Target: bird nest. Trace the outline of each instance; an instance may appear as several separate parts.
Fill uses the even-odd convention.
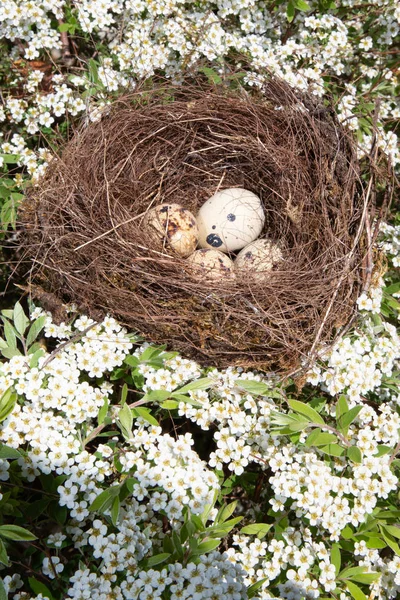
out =
[[[231,365],[287,371],[313,355],[318,346],[332,342],[354,311],[355,301],[362,287],[363,232],[366,209],[365,195],[358,192],[359,173],[354,142],[337,121],[334,112],[319,101],[273,78],[260,91],[245,92],[244,88],[187,80],[180,85],[164,82],[143,86],[107,107],[98,121],[82,126],[57,159],[53,159],[40,183],[29,191],[20,216],[23,223],[23,248],[30,261],[29,273],[31,282],[97,318],[103,314],[111,314],[152,342],[164,344],[203,364],[224,367]],[[144,224],[149,209],[162,203],[180,204],[194,214],[216,191],[236,187],[248,189],[260,197],[265,215],[263,234],[280,246],[282,257],[264,278],[252,270],[243,271],[230,278],[204,278],[199,270],[188,269],[188,261],[166,244],[160,249]]]

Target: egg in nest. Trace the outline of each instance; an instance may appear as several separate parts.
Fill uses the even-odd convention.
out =
[[[164,250],[165,246],[169,247],[181,257],[187,257],[195,251],[197,245],[199,232],[195,217],[191,212],[179,204],[171,203],[172,204],[165,203],[154,207],[147,212],[144,218],[143,226],[150,234],[150,236],[157,250]]]
[[[201,249],[196,251],[188,257],[188,262],[191,266],[190,271],[190,275],[210,281],[221,280],[221,279],[230,280],[235,279],[234,266],[233,261],[223,253],[217,250],[209,249]]]
[[[251,191],[241,188],[229,188],[217,192],[208,200],[201,207],[197,217],[197,222],[199,230],[199,245],[203,248],[213,249],[224,252],[233,252],[241,249],[259,237],[265,222],[264,210],[260,198]]]
[[[268,277],[275,266],[282,261],[283,257],[282,251],[280,246],[269,239],[265,238],[261,238],[253,242],[241,250],[234,261],[235,269],[238,273],[247,274],[257,281],[263,281]]]

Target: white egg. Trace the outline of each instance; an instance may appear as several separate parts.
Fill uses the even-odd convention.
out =
[[[205,202],[198,213],[197,220],[199,231],[199,245],[203,248],[213,248],[225,252],[232,252],[241,249],[259,237],[264,225],[265,216],[262,204],[259,197],[250,191],[240,188],[229,188],[215,193],[210,199]]]
[[[155,246],[160,250],[164,249],[164,244],[173,249],[176,253],[183,257],[187,257],[195,250],[198,240],[198,229],[195,217],[189,210],[178,204],[170,204],[166,203],[154,207],[147,213],[144,219],[144,227],[150,234]]]
[[[237,256],[234,263],[236,272],[250,275],[254,279],[258,281],[264,280],[268,277],[274,266],[282,260],[283,256],[280,246],[271,240],[266,238],[262,238],[253,242],[244,248]]]
[[[196,251],[188,257],[188,261],[192,266],[191,271],[196,277],[203,278],[207,280],[232,279],[235,277],[234,270],[234,264],[231,259],[220,251],[209,249],[201,249]]]

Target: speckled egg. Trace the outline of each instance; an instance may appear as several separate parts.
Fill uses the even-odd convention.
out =
[[[232,252],[243,248],[253,241],[257,239],[261,232],[265,221],[265,216],[261,200],[256,194],[242,188],[228,188],[215,193],[210,199],[205,202],[198,213],[197,220],[199,231],[199,245],[203,248],[211,248],[225,252]]]
[[[201,249],[196,251],[188,257],[188,261],[192,266],[191,272],[197,277],[206,279],[207,280],[232,279],[235,277],[234,270],[234,264],[232,260],[223,253],[217,250],[207,249]]]
[[[198,227],[194,215],[182,206],[178,204],[170,204],[166,203],[154,207],[147,213],[144,219],[144,227],[150,234],[157,249],[163,250],[165,246],[172,248],[179,255],[183,257],[187,257],[195,251],[198,240]]]
[[[249,274],[258,281],[261,281],[268,277],[273,267],[281,261],[283,257],[280,246],[269,239],[265,238],[261,238],[253,242],[244,248],[237,256],[234,262],[235,269],[239,274],[240,272]]]

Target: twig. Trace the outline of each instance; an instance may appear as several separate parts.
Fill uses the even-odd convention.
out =
[[[399,441],[396,446],[391,456],[390,455],[389,464],[390,466],[395,459],[397,455],[400,451],[400,441]]]
[[[59,352],[69,345],[77,341],[84,336],[87,332],[99,323],[95,322],[83,330],[83,331],[76,334],[71,338],[60,344],[49,356],[43,364],[41,368],[44,369],[56,356]]]

